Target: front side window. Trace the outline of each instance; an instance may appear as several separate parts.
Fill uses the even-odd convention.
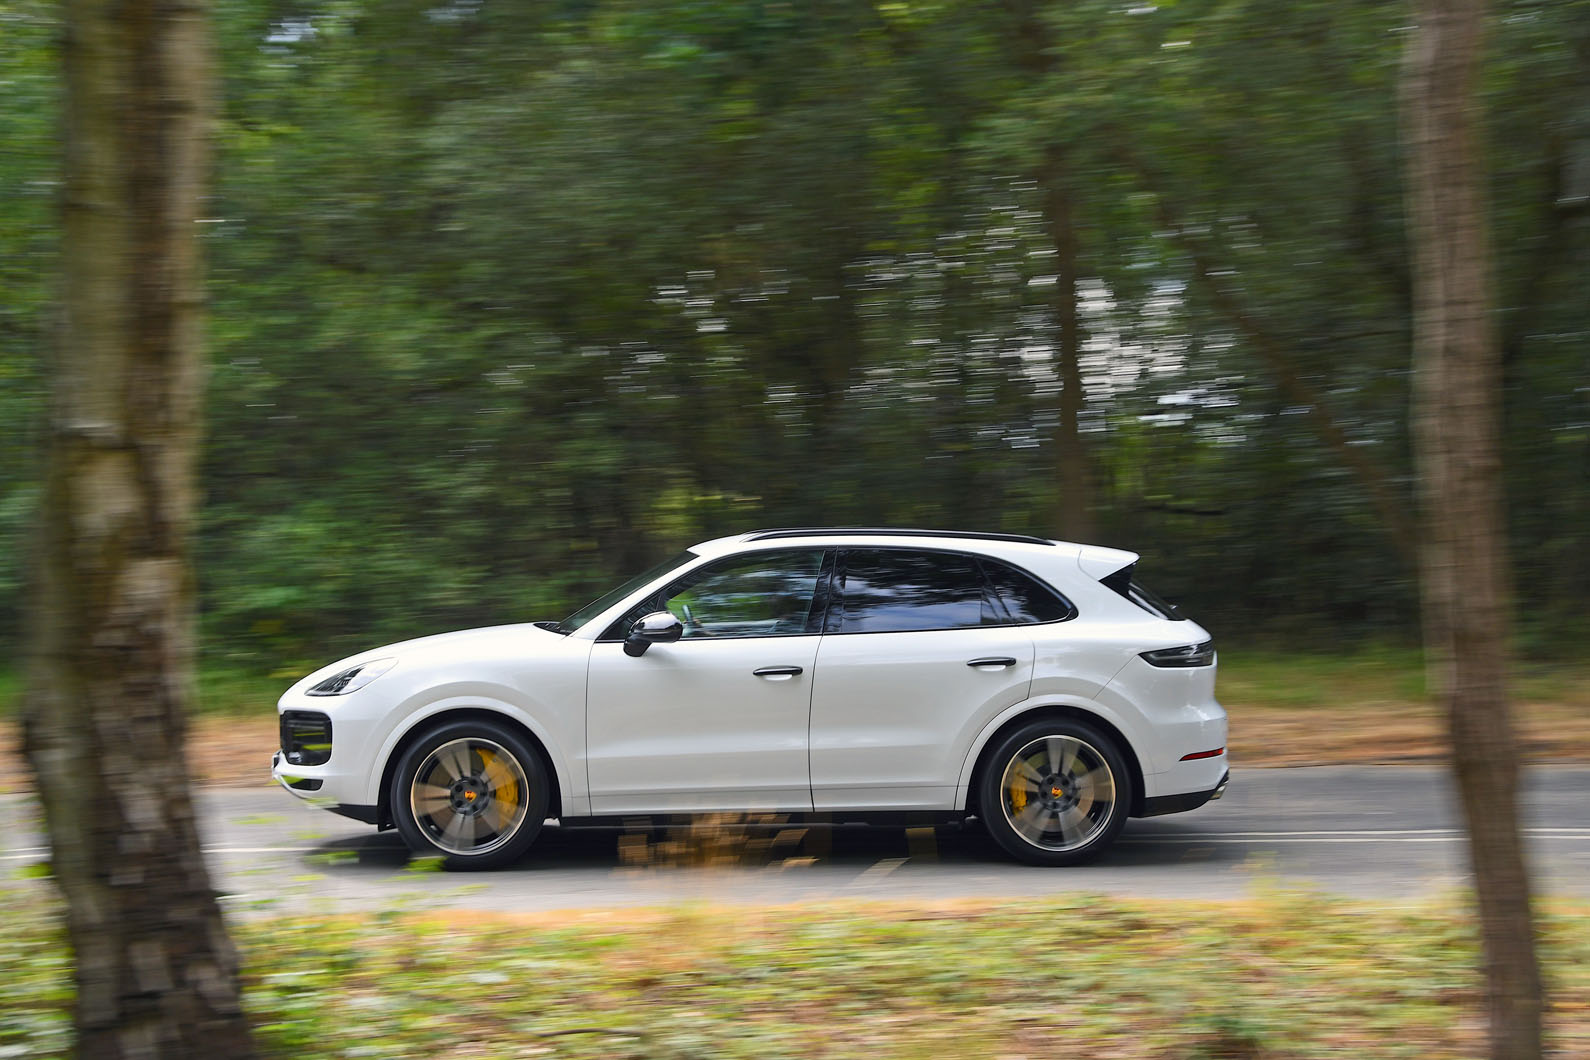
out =
[[[805,549],[759,552],[735,556],[696,569],[635,606],[607,632],[605,639],[621,638],[635,621],[647,614],[665,610],[675,615],[684,625],[683,639],[764,637],[795,635],[820,631],[822,615],[814,613],[818,584],[823,573],[824,549]]]
[[[840,633],[892,632],[955,629],[1005,624],[1009,621],[987,593],[976,559],[961,554],[882,549],[853,549],[845,554],[841,592],[843,611]]]

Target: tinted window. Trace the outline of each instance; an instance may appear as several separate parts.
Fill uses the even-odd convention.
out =
[[[1072,606],[1053,591],[1032,577],[1000,562],[984,559],[979,561],[1011,623],[1020,624],[1046,623],[1071,618],[1074,612]]]
[[[557,624],[553,630],[565,634],[573,632],[635,590],[673,569],[697,558],[696,554],[687,550],[659,565],[630,579],[577,611]]]
[[[1129,585],[1129,598],[1140,607],[1169,620],[1178,621],[1186,619],[1178,608],[1146,586],[1134,580]]]
[[[857,550],[846,552],[842,589],[843,611],[841,633],[953,629],[1005,623],[1005,619],[988,598],[975,559],[955,554],[893,550]]]
[[[621,637],[633,622],[646,614],[666,610],[678,617],[685,627],[682,639],[782,636],[816,632],[821,616],[812,616],[814,595],[823,567],[824,549],[750,553],[698,568],[631,609],[607,634]]]
[[[1102,583],[1147,612],[1165,619],[1175,621],[1185,620],[1185,616],[1173,605],[1136,580],[1134,576],[1135,564],[1121,569],[1102,579]]]

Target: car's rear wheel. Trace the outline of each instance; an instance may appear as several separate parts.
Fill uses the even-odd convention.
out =
[[[1034,721],[1002,737],[992,750],[982,773],[979,794],[980,813],[991,836],[1013,857],[1032,864],[1057,866],[1081,863],[1098,855],[1111,844],[1124,825],[1132,800],[1132,778],[1114,741],[1094,726],[1072,718],[1058,717]]]
[[[407,748],[394,771],[390,799],[392,819],[404,841],[418,855],[443,856],[449,869],[485,869],[499,867],[518,859],[534,841],[545,818],[549,802],[549,782],[541,757],[513,728],[492,721],[473,719],[442,724],[428,731]]]

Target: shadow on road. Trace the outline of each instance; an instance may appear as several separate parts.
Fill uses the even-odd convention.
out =
[[[975,823],[964,828],[909,828],[855,825],[748,828],[563,828],[549,824],[523,859],[497,873],[510,876],[559,871],[694,870],[705,868],[751,871],[820,865],[830,870],[849,868],[861,873],[882,863],[975,870],[1050,871],[1013,862]],[[1091,865],[1076,869],[1148,867],[1194,862],[1208,866],[1241,864],[1246,853],[1232,846],[1199,845],[1189,829],[1170,827],[1159,821],[1149,828],[1130,821],[1119,842]],[[391,873],[409,868],[410,853],[395,831],[325,842],[304,858],[320,872]]]

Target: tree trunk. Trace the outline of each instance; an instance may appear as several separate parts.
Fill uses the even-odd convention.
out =
[[[1499,442],[1501,364],[1492,299],[1491,261],[1482,196],[1484,173],[1479,147],[1478,74],[1485,15],[1484,0],[1415,0],[1416,27],[1404,59],[1403,110],[1414,277],[1414,434],[1423,508],[1422,593],[1432,684],[1446,704],[1456,780],[1468,826],[1485,953],[1492,1058],[1526,1060],[1541,1056],[1542,987],[1535,952],[1529,882],[1518,827],[1518,765],[1506,685],[1508,599]]]
[[[237,964],[201,855],[183,750],[184,718],[192,687],[193,603],[190,545],[202,381],[200,338],[201,276],[195,220],[204,193],[210,154],[211,46],[207,8],[198,0],[70,0],[65,9],[64,231],[62,260],[64,309],[53,371],[24,739],[50,832],[53,874],[66,900],[68,936],[75,955],[77,1055],[87,1058],[249,1056],[253,1053],[240,1003]]]
[[[1065,144],[1054,139],[1046,139],[1035,180],[1043,201],[1044,221],[1057,256],[1057,279],[1054,295],[1056,366],[1060,379],[1059,416],[1052,438],[1056,482],[1059,490],[1054,517],[1055,530],[1061,539],[1088,543],[1095,536],[1092,506],[1094,481],[1079,423],[1085,402],[1080,365],[1081,333],[1078,306],[1079,250]],[[1005,0],[1012,21],[1009,45],[1015,64],[1036,82],[1054,73],[1058,64],[1041,3],[1034,0]]]
[[[1080,431],[1080,418],[1085,399],[1080,365],[1081,335],[1078,305],[1078,248],[1071,198],[1065,179],[1065,159],[1063,149],[1052,145],[1046,152],[1042,186],[1045,205],[1045,217],[1056,254],[1057,281],[1054,301],[1057,329],[1058,368],[1061,384],[1058,421],[1053,435],[1057,477],[1060,489],[1056,520],[1057,532],[1062,539],[1083,542],[1091,541],[1094,535],[1089,456]]]

